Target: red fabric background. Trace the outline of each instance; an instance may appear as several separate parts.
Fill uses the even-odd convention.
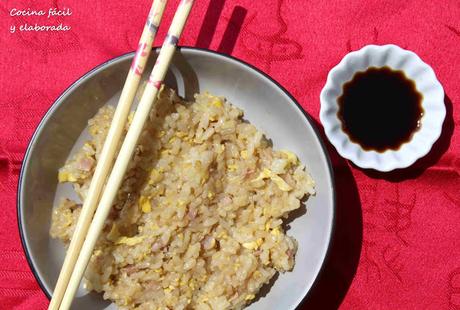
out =
[[[370,1],[234,0],[213,0],[210,10],[208,1],[197,1],[180,44],[210,48],[229,53],[256,66],[270,75],[288,89],[312,117],[318,120],[319,96],[329,70],[348,52],[369,44],[393,43],[416,52],[425,61],[433,67],[446,92],[447,116],[442,137],[428,156],[409,169],[389,174],[367,172],[350,165],[329,148],[336,174],[337,194],[337,224],[330,256],[317,284],[304,304],[304,308],[321,309],[460,309],[460,182],[460,115],[458,108],[460,101],[460,4],[458,0],[444,1],[414,0]],[[0,3],[0,104],[0,309],[45,309],[48,301],[36,283],[24,257],[19,238],[16,217],[16,185],[22,158],[31,135],[41,118],[59,94],[84,73],[104,61],[135,49],[150,5],[149,0],[136,1],[6,0]],[[72,8],[73,15],[58,20],[72,27],[71,31],[55,33],[37,32],[9,33],[10,26],[38,22],[46,24],[48,19],[41,17],[9,17],[11,8],[47,9],[54,6]],[[169,23],[178,1],[171,0],[163,22]],[[164,25],[158,35],[157,46],[165,35]]]

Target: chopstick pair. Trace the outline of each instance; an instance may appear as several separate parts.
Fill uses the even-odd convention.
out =
[[[72,238],[48,310],[69,309],[93,251],[95,245],[122,181],[145,123],[152,107],[176,49],[177,43],[182,32],[194,1],[190,0],[184,0],[180,2],[142,96],[109,177],[107,178],[136,92],[146,63],[150,53],[152,44],[164,12],[167,0],[154,0],[134,58],[125,83],[105,142],[98,162]]]

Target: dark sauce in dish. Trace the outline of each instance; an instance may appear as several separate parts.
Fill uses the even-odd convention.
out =
[[[423,96],[417,90],[414,81],[408,79],[402,71],[396,71],[386,67],[371,67],[363,72],[357,72],[352,79],[343,85],[343,93],[338,99],[338,116],[342,123],[342,128],[352,141],[359,144],[363,149],[381,152],[399,149],[401,145],[409,141],[420,126],[420,120],[423,115],[423,109],[421,105]]]

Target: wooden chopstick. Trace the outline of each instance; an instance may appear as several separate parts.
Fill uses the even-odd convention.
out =
[[[137,91],[143,70],[149,56],[154,38],[163,15],[166,4],[166,0],[155,0],[152,4],[149,14],[140,39],[138,47],[126,80],[110,127],[102,150],[85,200],[73,235],[48,309],[53,310],[58,309],[63,297],[69,281],[79,253],[81,249],[98,202],[102,189],[112,165],[116,150],[121,138],[133,100]]]
[[[90,226],[85,240],[80,252],[68,285],[61,303],[60,309],[65,310],[69,309],[82,277],[92,254],[95,245],[115,198],[135,149],[138,140],[152,107],[176,49],[176,46],[185,24],[193,4],[193,0],[182,0],[175,14],[167,35],[159,54],[156,64],[155,64],[150,77],[125,138],[108,180],[92,222]]]

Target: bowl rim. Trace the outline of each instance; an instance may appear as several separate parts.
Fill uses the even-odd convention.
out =
[[[295,309],[299,307],[307,300],[310,293],[317,285],[318,279],[324,271],[326,263],[329,259],[331,248],[335,234],[336,228],[336,187],[333,166],[324,140],[321,136],[320,132],[310,115],[305,111],[297,100],[278,82],[266,73],[245,61],[231,55],[208,49],[198,47],[181,45],[177,47],[177,51],[188,51],[209,54],[220,57],[238,63],[260,75],[279,88],[284,93],[303,115],[313,130],[319,143],[321,150],[324,155],[328,169],[328,174],[331,181],[332,205],[331,213],[330,228],[327,234],[327,246],[323,256],[320,268],[318,269],[310,286],[294,308]],[[22,207],[22,190],[24,173],[28,165],[31,150],[35,144],[37,139],[48,119],[62,103],[66,95],[78,87],[87,78],[111,64],[134,55],[136,51],[131,51],[107,60],[96,66],[81,76],[69,85],[53,102],[41,119],[34,131],[27,145],[21,165],[17,186],[16,196],[17,222],[21,244],[29,267],[36,281],[49,301],[52,295],[42,280],[38,273],[27,244],[22,217],[23,212]],[[160,47],[152,47],[152,51],[159,51]]]

